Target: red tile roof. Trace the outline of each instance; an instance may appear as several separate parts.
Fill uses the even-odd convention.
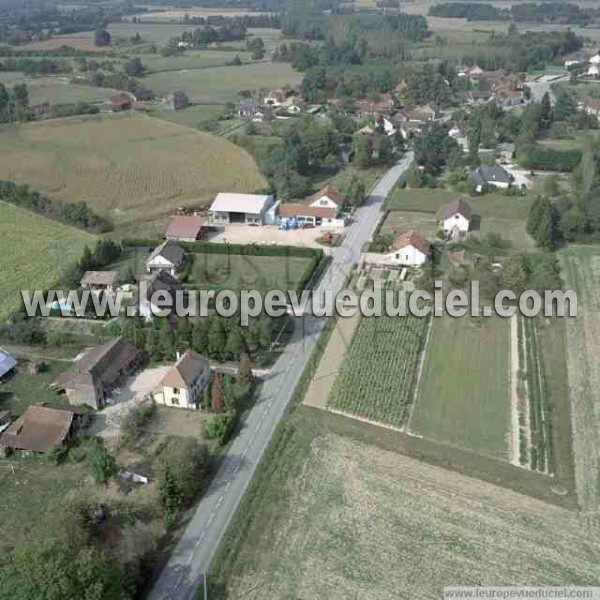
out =
[[[176,215],[171,218],[166,231],[166,238],[185,239],[196,239],[199,237],[204,221],[203,217],[196,216],[180,215]]]
[[[285,203],[278,206],[278,215],[282,218],[296,218],[302,216],[306,216],[318,218],[334,218],[338,215],[338,210],[334,208],[309,206],[298,203]]]
[[[333,201],[337,204],[341,206],[344,201],[344,196],[335,188],[329,184],[312,196],[312,200],[315,201],[325,196]]]
[[[28,407],[25,413],[14,422],[0,438],[0,445],[16,449],[38,452],[47,452],[64,441],[68,435],[72,425],[74,416],[72,411],[56,409],[36,405]]]
[[[429,242],[415,231],[411,230],[402,234],[393,242],[390,248],[392,251],[399,250],[408,246],[412,246],[426,255],[430,253],[431,246]]]

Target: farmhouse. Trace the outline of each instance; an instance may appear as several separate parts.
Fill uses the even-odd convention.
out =
[[[118,271],[86,271],[83,276],[80,283],[82,288],[94,291],[103,291],[111,294],[115,289],[118,276]]]
[[[187,95],[183,90],[177,90],[172,92],[165,98],[165,102],[168,109],[173,110],[178,110],[187,107],[189,104],[189,99]]]
[[[167,227],[165,236],[167,240],[182,242],[193,242],[199,240],[201,237],[204,224],[204,220],[201,216],[187,215],[174,215],[171,219]]]
[[[167,239],[152,252],[146,264],[148,273],[156,273],[164,271],[174,277],[184,261],[184,252],[180,245],[176,241]]]
[[[17,362],[15,358],[8,351],[1,347],[0,348],[0,380],[13,371],[17,367]]]
[[[22,415],[10,425],[0,438],[0,446],[4,453],[8,450],[19,450],[34,453],[47,453],[70,439],[74,433],[76,418],[76,414],[71,411],[37,405],[28,407]]]
[[[431,251],[431,246],[429,242],[415,231],[411,230],[396,238],[390,247],[390,251],[387,256],[387,258],[391,264],[410,266],[422,266],[427,260]]]
[[[153,394],[154,401],[158,404],[188,409],[198,409],[202,394],[209,384],[210,380],[210,363],[206,358],[191,351],[188,351],[180,357],[176,363],[166,374],[162,380],[159,387]]]
[[[122,338],[116,338],[104,344],[92,348],[76,359],[74,367],[70,370],[63,373],[53,382],[52,387],[67,394],[71,403],[78,405],[86,405],[96,409],[102,408],[105,404],[107,396],[123,376],[129,373],[135,368],[138,358],[136,348]]]
[[[346,223],[344,218],[340,214],[339,208],[328,206],[317,206],[313,204],[308,206],[300,203],[283,203],[278,205],[277,210],[278,223],[286,222],[288,219],[297,221],[301,225],[306,225],[316,227],[320,226],[327,227],[344,227]]]
[[[110,96],[109,100],[110,104],[110,108],[112,112],[118,112],[127,110],[131,110],[132,106],[136,99],[134,96],[126,92],[122,92]]]
[[[437,214],[437,218],[438,224],[445,234],[449,235],[452,239],[456,240],[464,238],[468,232],[471,224],[472,210],[469,204],[461,199],[457,199],[440,207]]]
[[[273,196],[269,195],[263,195],[232,193],[219,193],[210,208],[209,213],[210,224],[217,225],[239,224],[258,225],[263,225],[265,222],[265,217],[267,212],[273,203]]]
[[[140,286],[135,299],[139,315],[147,321],[152,321],[154,317],[162,309],[174,306],[159,295],[155,296],[159,291],[165,293],[175,302],[176,293],[181,290],[181,286],[178,280],[167,271],[161,270],[153,273],[151,277],[140,282]]]
[[[503,189],[509,188],[512,182],[512,177],[501,165],[482,165],[474,168],[470,171],[470,179],[475,185],[477,192],[481,192],[484,186],[491,186]]]
[[[345,197],[336,189],[332,185],[327,185],[311,198],[310,207],[323,207],[334,208],[340,210],[344,203]]]

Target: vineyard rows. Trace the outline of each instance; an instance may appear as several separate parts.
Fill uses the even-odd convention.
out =
[[[425,343],[428,319],[407,316],[402,318],[395,317],[363,318],[345,358],[332,390],[329,401],[330,407],[371,420],[393,425],[398,427],[402,425],[413,399],[418,376],[419,357]]]

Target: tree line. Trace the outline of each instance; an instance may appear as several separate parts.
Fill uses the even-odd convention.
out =
[[[98,215],[84,202],[63,202],[50,198],[38,191],[32,190],[26,185],[19,185],[11,181],[0,181],[0,200],[7,202],[60,222],[96,233],[106,232],[112,230],[112,224],[105,218]]]

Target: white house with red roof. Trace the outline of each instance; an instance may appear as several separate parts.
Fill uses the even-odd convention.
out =
[[[426,262],[431,253],[431,244],[424,238],[414,230],[411,230],[398,236],[391,245],[387,257],[390,264],[406,266],[421,266]]]
[[[309,206],[314,207],[324,207],[336,209],[339,211],[343,206],[345,198],[336,188],[328,184],[313,196]]]

